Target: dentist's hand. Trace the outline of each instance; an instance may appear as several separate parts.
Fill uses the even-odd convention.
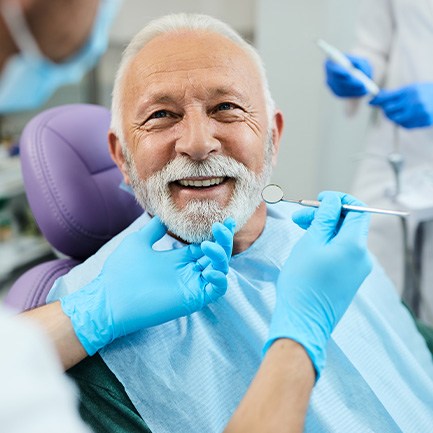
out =
[[[167,251],[154,251],[152,245],[165,235],[167,230],[158,217],[154,217],[146,226],[139,231],[128,235],[107,259],[99,276],[81,289],[61,299],[61,306],[66,315],[70,317],[75,333],[88,354],[91,355],[117,338],[141,329],[161,324],[197,311],[226,293],[228,265],[232,253],[234,221],[229,219],[223,224],[215,223],[212,229],[215,241],[206,241],[199,245],[191,245]]]
[[[277,285],[277,300],[271,323],[268,340],[264,348],[265,352],[277,338],[289,338],[303,345],[313,363],[318,378],[325,364],[327,343],[333,330],[349,306],[358,289],[371,270],[372,264],[367,248],[367,238],[369,222],[369,214],[350,211],[341,215],[341,204],[363,205],[350,195],[332,192],[323,192],[318,196],[321,203],[318,209],[306,208],[295,213],[292,218],[298,225],[307,230],[301,239],[295,245],[280,274]]]
[[[375,98],[370,101],[371,105],[379,107],[383,109],[385,115],[393,122],[405,128],[412,129],[410,128],[428,127],[433,125],[433,83],[428,82],[409,85],[392,91],[388,90],[382,90]]]
[[[344,68],[331,60],[326,60],[325,65],[326,81],[329,87],[336,96],[347,98],[361,97],[367,94],[368,91],[363,83],[354,77]],[[365,73],[370,79],[372,76],[372,67],[367,59],[360,57],[351,55],[347,55],[353,66]]]

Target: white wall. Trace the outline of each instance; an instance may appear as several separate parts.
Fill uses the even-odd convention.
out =
[[[320,37],[335,45],[344,51],[349,50],[354,38],[354,24],[357,0],[257,0],[256,44],[264,59],[268,72],[271,89],[278,106],[284,111],[286,121],[279,161],[273,180],[282,186],[288,198],[314,197],[320,191],[326,189],[349,190],[356,164],[351,156],[361,151],[367,108],[355,119],[349,119],[345,116],[342,101],[332,96],[324,83],[323,63],[324,55],[316,46],[315,40]]]
[[[253,29],[255,18],[255,0],[171,0],[157,1],[153,2],[148,0],[123,0],[122,7],[113,25],[111,35],[111,40],[115,42],[126,43],[150,20],[169,13],[186,12],[205,13],[225,21],[234,27],[236,30],[245,34],[249,34]]]

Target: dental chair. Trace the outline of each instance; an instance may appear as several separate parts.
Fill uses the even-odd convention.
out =
[[[110,111],[102,106],[83,104],[72,104],[49,109],[39,114],[31,120],[25,128],[20,141],[20,152],[24,184],[28,202],[41,232],[51,245],[57,256],[64,257],[40,264],[24,273],[14,284],[6,296],[4,302],[19,312],[45,304],[46,298],[55,280],[96,252],[105,243],[135,220],[143,211],[132,195],[118,187],[123,177],[108,153],[107,134],[110,122]]]

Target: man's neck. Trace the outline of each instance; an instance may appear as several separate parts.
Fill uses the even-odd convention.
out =
[[[263,231],[266,223],[266,205],[262,203],[245,225],[235,236],[234,238],[233,255],[238,254],[248,249],[257,239]]]

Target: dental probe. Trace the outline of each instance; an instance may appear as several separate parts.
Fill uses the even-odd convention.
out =
[[[292,203],[296,203],[300,205],[310,207],[314,207],[318,208],[320,205],[320,201],[314,200],[308,200],[302,199],[298,200],[288,199],[284,199],[284,195],[282,190],[280,186],[276,184],[268,184],[262,191],[262,197],[265,202],[269,204],[274,204],[280,201],[284,201]],[[378,214],[391,215],[403,217],[409,216],[409,212],[396,210],[391,210],[362,206],[343,204],[342,207],[344,210],[348,210],[358,212],[365,212]]]

